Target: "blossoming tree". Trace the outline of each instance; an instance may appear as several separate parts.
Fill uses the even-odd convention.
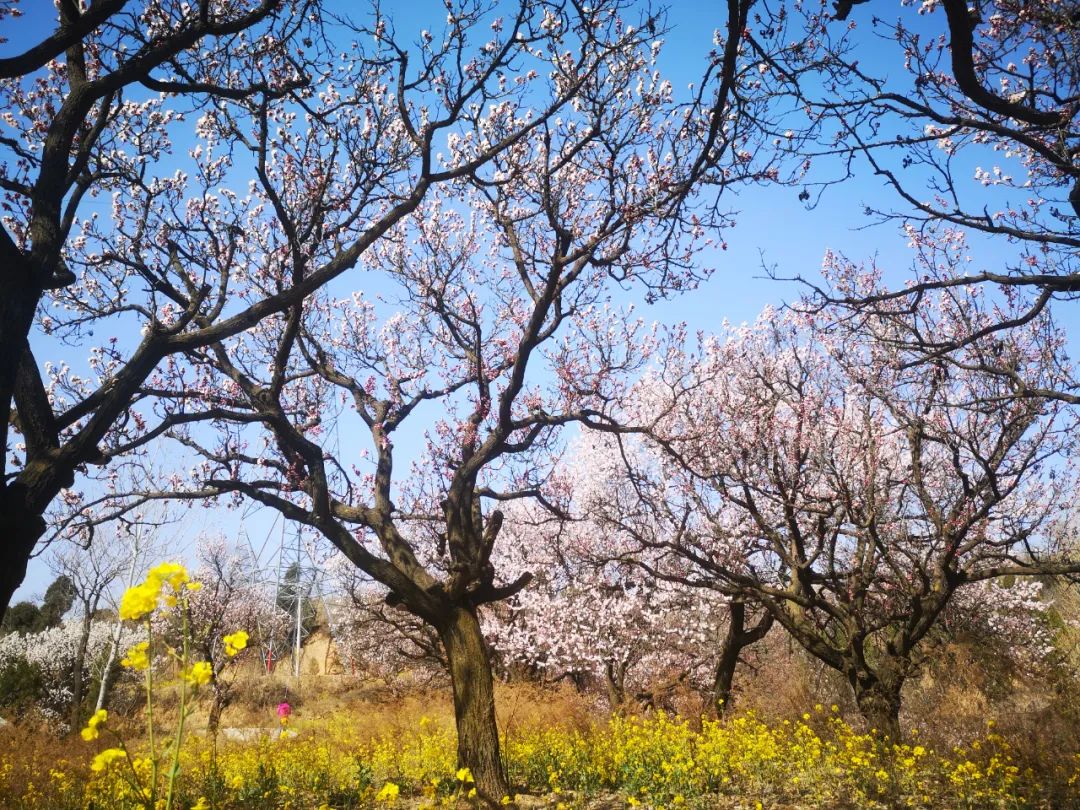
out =
[[[210,665],[209,683],[212,695],[207,722],[208,731],[216,736],[222,713],[232,697],[232,681],[226,670],[243,658],[243,651],[251,645],[255,650],[269,638],[286,635],[289,618],[258,583],[251,582],[250,561],[228,549],[223,538],[205,538],[198,549],[199,564],[192,577],[202,588],[188,596],[186,607],[191,651]],[[164,613],[160,618],[174,637],[180,632],[181,618],[173,613]]]
[[[0,60],[2,121],[0,185],[4,195],[0,247],[6,271],[0,283],[0,431],[5,449],[0,464],[0,519],[4,538],[0,548],[0,611],[22,580],[31,551],[45,531],[44,511],[59,498],[73,501],[78,495],[66,491],[85,464],[102,464],[147,427],[130,411],[137,386],[170,350],[159,308],[169,300],[181,324],[214,311],[204,277],[189,286],[163,262],[148,260],[154,229],[140,211],[154,209],[168,219],[166,198],[172,193],[174,209],[191,185],[170,155],[186,112],[196,107],[282,99],[308,81],[292,58],[291,35],[306,28],[313,5],[303,0],[270,0],[222,4],[159,2],[132,4],[107,0],[87,8],[76,2],[56,3],[56,29],[20,53]],[[102,331],[90,350],[90,374],[42,371],[47,336],[75,342],[95,334]],[[4,3],[0,13],[7,34],[21,36],[18,4]],[[133,346],[123,338],[134,317],[134,332],[144,325],[146,338]],[[95,198],[115,194],[113,212],[102,217]]]
[[[355,565],[391,591],[391,598],[437,630],[452,676],[461,764],[471,770],[480,793],[497,801],[507,792],[500,762],[489,657],[477,616],[479,607],[520,592],[530,574],[496,571],[492,558],[504,517],[492,502],[536,496],[551,461],[557,428],[571,422],[605,422],[612,401],[626,391],[626,377],[646,361],[651,343],[647,329],[611,301],[613,287],[635,285],[651,297],[691,288],[703,273],[693,262],[695,248],[714,238],[726,219],[713,205],[694,206],[691,194],[703,178],[722,184],[776,178],[777,166],[752,161],[754,129],[734,126],[712,133],[710,109],[678,104],[654,64],[659,49],[649,19],[641,29],[628,24],[603,3],[572,16],[547,7],[536,26],[551,39],[529,45],[559,95],[573,93],[562,115],[538,117],[532,105],[509,97],[478,114],[474,130],[449,141],[439,171],[459,176],[433,190],[379,240],[365,256],[375,291],[317,296],[235,338],[221,340],[153,380],[154,388],[176,392],[163,400],[214,420],[219,429],[213,438],[177,421],[166,432],[202,459],[186,496],[226,495],[254,500],[322,533]],[[487,171],[462,173],[508,132],[527,133],[491,160]],[[426,442],[410,473],[395,445],[403,435],[415,441],[426,431]],[[499,21],[485,49],[497,52],[520,34]]]
[[[991,246],[974,262],[921,261],[907,285],[879,282],[870,288],[852,287],[843,280],[818,290],[816,306],[829,301],[847,306],[852,317],[870,324],[881,319],[894,323],[893,338],[904,342],[910,363],[939,358],[971,360],[962,350],[967,342],[1027,322],[1080,293],[1080,150],[1080,79],[1075,56],[1080,45],[1075,6],[1050,0],[994,0],[973,4],[960,0],[904,1],[889,9],[857,0],[836,0],[832,13],[820,2],[759,4],[745,42],[760,58],[762,81],[774,94],[791,100],[790,129],[799,139],[776,138],[775,148],[793,150],[814,160],[818,170],[803,192],[810,205],[829,198],[828,187],[869,169],[887,191],[864,202],[870,219],[900,225],[917,251],[933,257],[958,241]],[[974,286],[1012,298],[1012,314],[944,338],[913,318],[941,290],[961,291]],[[1023,383],[1009,366],[990,354],[981,360],[985,370]],[[1063,377],[1052,392],[1032,391],[1077,402],[1075,380]]]
[[[731,705],[735,668],[748,647],[765,636],[773,622],[770,614],[751,608],[752,625],[747,627],[747,603],[704,581],[695,582],[682,575],[687,567],[675,558],[643,553],[642,536],[655,539],[675,536],[689,516],[648,513],[641,509],[641,492],[626,474],[628,461],[633,470],[656,463],[656,451],[634,435],[587,432],[571,444],[566,461],[547,483],[546,495],[559,504],[555,514],[535,505],[517,504],[508,512],[504,531],[512,540],[498,549],[500,566],[534,571],[537,575],[528,588],[513,597],[505,608],[485,616],[485,631],[504,661],[521,664],[547,677],[593,679],[605,685],[610,705],[617,708],[630,700],[652,705],[660,694],[682,684],[709,696],[718,715]]]
[[[137,457],[150,442],[191,419],[182,394],[199,381],[184,379],[178,390],[158,387],[163,378],[183,374],[183,354],[200,354],[271,316],[295,309],[303,298],[357,265],[362,255],[416,208],[432,187],[474,175],[495,156],[533,134],[575,99],[617,42],[601,41],[586,30],[580,55],[554,65],[562,4],[524,0],[499,20],[474,2],[450,3],[447,25],[437,41],[425,31],[414,48],[402,43],[376,6],[364,23],[325,23],[318,0],[281,0],[108,2],[83,9],[77,2],[59,2],[57,30],[21,55],[0,60],[2,229],[0,245],[8,272],[0,282],[0,428],[5,444],[0,466],[0,607],[5,609],[47,524],[85,538],[94,525],[132,506],[131,488],[119,485],[111,460]],[[57,340],[87,347],[88,364],[50,362]],[[15,4],[3,3],[0,13],[10,31],[19,29]],[[227,396],[214,404],[221,416],[236,415]],[[506,117],[528,99],[531,115]],[[151,476],[143,489],[161,489],[161,479]]]
[[[896,741],[901,689],[927,649],[925,641],[961,588],[1009,574],[1047,575],[1078,570],[1074,546],[1058,535],[1076,493],[1072,464],[1074,414],[1052,399],[1029,397],[1002,377],[980,371],[978,355],[1001,351],[1030,385],[1052,388],[1060,377],[1057,349],[1062,336],[1040,323],[965,346],[972,363],[910,367],[894,341],[829,317],[806,318],[767,312],[757,323],[707,341],[698,351],[669,354],[664,369],[641,386],[640,407],[653,414],[653,432],[667,451],[666,462],[654,470],[635,468],[631,480],[643,513],[684,511],[695,516],[681,531],[667,537],[637,536],[644,552],[674,556],[688,563],[687,580],[710,580],[763,606],[807,651],[845,676],[868,723]],[[980,320],[992,321],[1001,311],[945,294],[936,303],[937,330],[944,335]]]

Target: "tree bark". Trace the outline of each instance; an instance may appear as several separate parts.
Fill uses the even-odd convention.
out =
[[[0,569],[0,621],[2,621],[13,595],[25,578],[28,561],[35,546],[45,531],[46,525],[44,520],[40,515],[28,513],[17,504],[11,504],[14,487],[8,487],[6,492],[0,493]]]
[[[97,696],[95,704],[95,712],[106,707],[111,690],[115,673],[114,672],[117,668],[118,641],[113,641],[110,645],[108,656],[103,666],[101,677],[99,682]]]
[[[89,605],[84,605],[85,611],[80,632],[79,640],[70,675],[71,681],[72,702],[70,709],[70,721],[72,728],[78,728],[81,724],[83,693],[83,672],[85,665],[86,655],[92,624],[92,612],[93,608]]]
[[[766,612],[750,630],[746,630],[745,617],[745,603],[736,601],[729,604],[729,618],[728,629],[722,644],[714,672],[713,697],[713,707],[717,717],[721,717],[731,706],[733,694],[732,689],[734,676],[742,651],[764,637],[772,627],[773,615]]]
[[[458,742],[458,767],[467,767],[472,774],[478,795],[489,803],[498,804],[509,791],[501,760],[498,730],[496,722],[492,672],[488,650],[474,608],[454,607],[439,628],[440,637],[446,651],[452,683]]]
[[[228,697],[225,690],[215,676],[212,686],[212,700],[208,715],[207,729],[216,744],[216,740],[220,725],[221,717],[228,701]]]
[[[863,717],[872,731],[893,743],[899,743],[901,739],[899,717],[901,698],[902,679],[884,679],[874,676],[864,675],[855,679],[852,684],[855,692],[856,703]]]
[[[610,661],[605,666],[605,683],[610,707],[612,711],[617,713],[622,711],[626,703],[625,686],[625,680],[626,668],[625,664],[617,665]]]

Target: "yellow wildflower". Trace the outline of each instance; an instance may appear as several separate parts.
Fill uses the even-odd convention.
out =
[[[124,758],[126,755],[124,750],[120,748],[110,748],[104,750],[95,756],[91,764],[91,770],[95,772],[101,772],[111,765],[114,761]]]
[[[247,632],[243,630],[239,630],[231,634],[225,635],[223,638],[226,654],[231,657],[236,655],[237,653],[246,648],[249,637]]]
[[[376,801],[389,802],[395,802],[400,792],[400,789],[398,785],[392,782],[386,782],[376,796]]]
[[[81,735],[84,740],[89,741],[96,739],[99,735],[99,727],[105,723],[107,718],[107,711],[103,709],[99,709],[95,713],[88,721],[87,726],[81,730]]]
[[[205,661],[198,661],[193,664],[188,671],[183,674],[184,679],[193,686],[199,686],[204,685],[210,681],[212,676],[212,667],[210,663]]]
[[[178,591],[184,584],[190,581],[190,577],[185,567],[177,563],[165,562],[151,569],[148,574],[147,583],[155,582],[159,588],[163,584],[168,584],[174,591]]]
[[[121,665],[127,668],[141,671],[149,668],[149,657],[148,655],[149,641],[143,641],[134,645],[127,651],[126,655],[121,661]]]
[[[191,810],[210,810],[210,804],[208,800],[205,796],[200,796],[197,802],[192,806]]]
[[[460,782],[465,783],[469,783],[474,781],[471,771],[466,767],[461,767],[456,773],[456,779]]]
[[[122,596],[119,612],[120,618],[124,620],[137,620],[150,613],[157,608],[160,586],[147,582],[128,588]]]
[[[186,584],[191,581],[186,568],[179,564],[166,562],[152,568],[149,572],[145,581],[128,589],[124,594],[121,601],[120,612],[121,619],[134,620],[142,618],[157,608],[163,585],[169,585],[174,592],[178,592]],[[166,597],[166,603],[171,606],[176,604],[176,596],[171,594]]]

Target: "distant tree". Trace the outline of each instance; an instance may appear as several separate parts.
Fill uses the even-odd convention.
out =
[[[59,626],[64,616],[70,611],[74,604],[77,596],[77,588],[71,577],[65,573],[58,573],[58,575],[48,587],[44,595],[37,622],[34,630],[39,631]]]
[[[269,593],[251,580],[249,562],[244,555],[231,552],[222,537],[206,537],[201,539],[198,548],[198,566],[192,578],[201,584],[200,589],[188,595],[188,624],[192,646],[198,658],[211,664],[211,700],[207,723],[208,731],[216,737],[223,712],[233,698],[233,677],[230,671],[236,663],[255,657],[269,639],[280,639],[288,630],[290,617],[279,603],[276,607]],[[226,639],[239,632],[246,634],[243,647],[238,649],[227,644]],[[178,633],[179,615],[168,614],[171,621],[170,632]]]
[[[632,454],[639,462],[649,449],[641,442],[589,432],[572,444],[557,487],[549,485],[549,497],[560,495],[558,515],[517,503],[508,509],[504,531],[513,541],[501,547],[498,564],[536,572],[531,584],[502,607],[485,615],[485,630],[504,662],[516,663],[549,678],[569,677],[576,683],[602,683],[611,706],[654,704],[666,692],[683,685],[708,696],[718,715],[732,704],[732,682],[741,656],[768,632],[773,620],[767,612],[730,598],[714,583],[664,575],[686,569],[643,554],[641,536],[664,538],[676,535],[689,518],[685,515],[644,514],[638,501],[639,491],[628,485],[623,460]]]
[[[17,632],[21,633],[32,632],[40,625],[40,608],[31,601],[22,601],[13,605],[4,616],[0,629],[3,633]]]
[[[86,550],[71,544],[55,549],[49,560],[50,567],[68,582],[73,603],[78,603],[80,628],[80,636],[72,662],[70,682],[71,700],[70,724],[73,728],[81,725],[86,678],[86,658],[93,624],[101,607],[108,603],[108,591],[127,568],[131,553],[131,548],[114,541],[97,543]]]
[[[1052,398],[1031,398],[1006,378],[981,371],[978,354],[1002,352],[1030,385],[1051,389],[1061,377],[1054,351],[1062,337],[1041,321],[966,345],[964,353],[974,361],[960,366],[943,361],[913,368],[893,341],[850,324],[842,315],[781,316],[770,310],[754,326],[734,329],[691,352],[669,354],[661,372],[642,383],[630,404],[668,452],[662,466],[629,466],[627,487],[640,502],[639,514],[686,514],[682,530],[665,535],[635,534],[647,559],[668,556],[684,561],[686,581],[708,582],[760,605],[807,651],[845,676],[868,723],[896,741],[902,687],[921,665],[935,635],[966,588],[1005,576],[1050,576],[1080,571],[1074,543],[1063,543],[1056,529],[1076,498],[1075,413]],[[982,312],[977,297],[958,304],[946,293],[935,308],[938,333],[945,337],[999,311]]]

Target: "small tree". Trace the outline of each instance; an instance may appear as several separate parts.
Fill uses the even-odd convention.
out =
[[[191,648],[199,659],[210,663],[212,699],[208,717],[208,731],[216,738],[222,713],[231,700],[233,681],[228,669],[257,651],[266,637],[279,637],[288,625],[289,617],[264,589],[251,581],[249,562],[243,555],[231,554],[222,538],[204,538],[198,549],[199,566],[193,578],[203,586],[188,597],[188,624]],[[175,623],[179,618],[170,614]]]
[[[70,684],[71,696],[70,723],[72,727],[79,727],[82,723],[86,660],[92,626],[100,607],[106,602],[108,591],[129,565],[123,555],[130,550],[119,544],[111,545],[100,543],[88,549],[70,547],[55,551],[49,561],[53,570],[69,581],[74,599],[78,604],[80,616],[80,634],[71,668]]]

